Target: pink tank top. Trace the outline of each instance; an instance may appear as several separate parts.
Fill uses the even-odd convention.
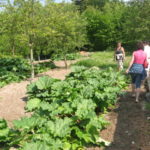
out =
[[[140,64],[144,64],[144,62],[146,58],[146,54],[141,48],[140,50],[134,51],[133,54],[134,58],[134,62],[132,63]]]

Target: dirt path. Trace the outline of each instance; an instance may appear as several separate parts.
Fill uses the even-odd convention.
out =
[[[146,111],[145,109],[144,92],[142,95],[139,103],[135,103],[134,98],[131,97],[130,88],[129,90],[125,96],[121,97],[117,105],[117,108],[110,112],[106,115],[106,119],[110,122],[110,124],[107,129],[103,130],[101,133],[101,137],[106,140],[112,143],[109,147],[101,148],[91,148],[88,150],[150,150],[150,117],[150,112]]]
[[[28,115],[26,114],[24,108],[25,104],[26,90],[27,85],[30,84],[30,81],[23,81],[19,83],[13,83],[6,86],[0,89],[0,118],[4,118],[5,119],[10,123],[14,120],[18,119],[23,116],[24,116]],[[66,75],[70,72],[70,69],[65,69],[61,68],[59,69],[54,69],[38,75],[39,76],[34,79],[37,80],[40,76],[47,75],[48,75],[54,78],[63,79],[64,79]],[[60,67],[64,67],[64,62],[62,61],[58,61],[57,60],[56,65]],[[74,63],[76,61],[68,61],[68,64]]]

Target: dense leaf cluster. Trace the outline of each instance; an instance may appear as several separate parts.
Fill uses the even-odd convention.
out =
[[[13,53],[11,55],[18,54],[29,58],[31,42],[33,46],[34,55],[35,59],[48,57],[49,58],[55,55],[61,54],[61,57],[65,58],[67,53],[74,52],[75,48],[87,47],[91,50],[98,50],[102,51],[107,49],[112,50],[118,41],[122,41],[124,48],[130,51],[134,50],[134,46],[137,40],[150,40],[149,32],[150,20],[149,14],[150,0],[134,0],[130,1],[112,0],[72,0],[74,3],[56,3],[53,1],[48,1],[43,6],[39,0],[34,1],[30,0],[16,0],[11,3],[8,3],[5,8],[0,11],[0,53],[7,54]]]
[[[21,150],[30,150],[28,149],[37,150],[50,150],[71,150],[84,149],[85,146],[92,145],[100,145],[105,144],[98,142],[99,136],[99,132],[106,126],[107,122],[103,119],[102,112],[103,112],[116,103],[117,97],[121,92],[121,89],[125,87],[126,85],[124,77],[119,73],[113,72],[113,70],[111,69],[104,71],[94,68],[88,69],[84,67],[76,67],[73,72],[70,73],[64,81],[57,80],[46,76],[41,78],[37,81],[33,83],[28,86],[28,101],[26,106],[26,110],[33,113],[31,117],[26,117],[14,122],[14,131],[13,138],[6,142],[11,145],[19,145]]]
[[[4,87],[3,86],[12,82],[18,82],[29,77],[30,77],[31,69],[30,65],[28,61],[28,60],[18,57],[1,57],[0,60],[0,87]],[[35,67],[35,74],[40,73],[48,69],[53,68],[56,66],[51,62],[44,62],[46,63],[36,64]]]
[[[122,42],[124,47],[129,51],[131,51],[135,50],[135,46],[137,41],[140,40],[144,40],[149,41],[150,37],[150,33],[149,29],[150,23],[150,17],[149,15],[150,11],[149,6],[150,8],[150,1],[148,0],[123,0],[125,1],[119,0],[73,0],[75,4],[79,7],[83,15],[86,17],[87,21],[87,33],[88,39],[93,50],[100,50],[102,51],[107,49],[111,49],[115,47],[117,42],[120,41]]]
[[[14,58],[8,57],[2,57],[4,58],[0,58],[0,86],[1,87],[13,81],[13,82],[17,82],[28,77],[29,77],[30,73],[30,67],[27,61],[23,59],[18,57]]]
[[[26,0],[28,1],[20,0],[16,0],[7,4],[3,11],[0,11],[0,53],[7,54],[17,55],[21,55],[25,57],[30,57],[31,46],[32,47],[33,53],[35,59],[39,59],[47,57],[48,59],[53,56],[59,54],[63,57],[69,52],[74,52],[76,48],[81,47],[86,43],[86,22],[84,18],[80,16],[80,14],[77,10],[75,6],[69,3],[65,3],[59,4],[51,1],[45,2],[44,6],[39,0]]]
[[[69,60],[73,60],[81,58],[81,55],[78,53],[70,53],[66,54],[66,59]],[[55,54],[57,55],[52,55],[54,56],[50,59],[57,60],[64,60],[64,57],[60,54]]]

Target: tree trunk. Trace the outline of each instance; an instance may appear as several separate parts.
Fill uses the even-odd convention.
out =
[[[31,78],[32,80],[35,76],[34,67],[34,63],[33,50],[33,44],[31,43],[29,44],[30,48],[30,56],[31,70]]]

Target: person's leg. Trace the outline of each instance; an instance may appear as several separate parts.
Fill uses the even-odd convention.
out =
[[[121,60],[120,63],[120,70],[123,70],[123,60]]]
[[[135,85],[135,89],[136,87],[135,91],[136,95],[136,100],[134,101],[139,102],[139,98],[141,89],[140,90],[142,79],[143,76],[139,74],[137,76],[136,74]]]
[[[133,74],[131,74],[132,86],[131,84],[132,92],[132,97],[135,97],[135,82],[136,76]]]
[[[136,88],[135,92],[136,90],[136,100],[134,101],[139,102],[139,97],[141,89],[140,88]]]
[[[120,71],[120,60],[117,60],[118,64],[118,71]]]
[[[135,95],[135,84],[132,84],[132,97],[136,96]]]
[[[123,59],[122,54],[119,58],[118,63],[120,72],[122,69],[123,71]]]

